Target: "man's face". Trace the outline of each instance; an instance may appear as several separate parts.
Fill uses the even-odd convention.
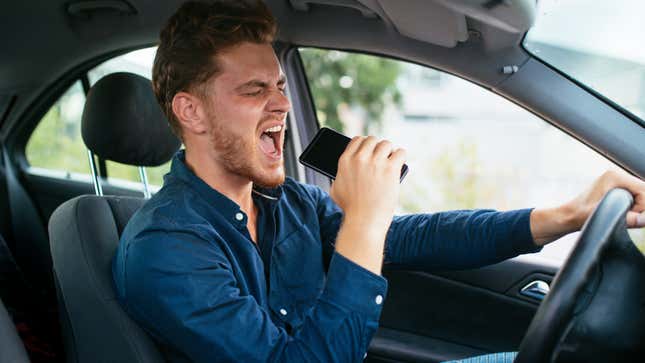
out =
[[[290,104],[284,93],[285,79],[272,47],[268,44],[243,43],[220,53],[217,57],[219,72],[207,85],[205,106],[208,119],[210,145],[213,156],[228,172],[248,179],[257,184],[267,187],[274,187],[281,184],[285,177],[283,158],[283,149],[286,115],[290,108]]]

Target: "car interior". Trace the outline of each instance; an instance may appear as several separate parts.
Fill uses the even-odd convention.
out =
[[[5,50],[0,60],[0,141],[2,160],[0,172],[0,362],[163,362],[164,354],[144,330],[123,311],[115,299],[110,265],[122,231],[130,218],[155,189],[149,186],[145,171],[166,164],[180,147],[153,95],[149,79],[126,70],[92,78],[91,70],[109,60],[156,44],[161,27],[183,0],[146,1],[142,0],[47,0],[3,3],[0,32]],[[495,352],[519,351],[516,362],[561,362],[640,361],[645,351],[645,259],[626,230],[624,216],[634,200],[622,189],[610,192],[586,225],[564,262],[520,256],[497,264],[470,270],[411,271],[400,265],[383,270],[389,286],[379,328],[369,348],[366,362],[437,362]],[[320,108],[307,74],[306,49],[355,53],[397,60],[459,78],[513,104],[542,120],[544,125],[635,176],[645,178],[645,118],[526,50],[523,41],[539,15],[539,0],[265,0],[279,24],[279,32],[274,48],[287,78],[287,92],[292,104],[285,143],[285,169],[290,177],[328,189],[331,180],[298,164],[298,157],[321,126]],[[30,140],[47,118],[48,111],[75,86],[82,96],[79,101],[78,125],[62,124],[66,132],[74,132],[84,143],[74,164],[91,171],[80,177],[76,171],[48,171],[45,165],[33,165],[27,151]],[[108,176],[110,161],[132,167],[143,183],[120,183]],[[43,143],[57,146],[56,134]],[[468,103],[457,100],[458,107],[469,108]]]

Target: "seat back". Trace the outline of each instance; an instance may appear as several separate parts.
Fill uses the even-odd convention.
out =
[[[134,323],[123,310],[116,299],[111,270],[111,262],[117,248],[121,232],[132,215],[144,202],[143,198],[85,196],[81,196],[66,202],[55,211],[50,220],[49,230],[52,241],[51,246],[54,271],[59,299],[62,325],[67,358],[67,362],[159,362],[163,361],[155,345],[145,332]]]
[[[146,201],[142,198],[86,195],[75,198],[64,203],[56,209],[49,222],[49,230],[54,276],[58,298],[67,362],[162,362],[163,358],[151,338],[123,311],[116,298],[111,267],[121,234],[130,218]],[[136,166],[156,166],[167,162],[180,146],[179,140],[175,137],[154,97],[150,83],[147,79],[133,74],[119,73],[106,76],[94,85],[88,94],[82,120],[82,132],[85,143],[92,152],[102,158]]]

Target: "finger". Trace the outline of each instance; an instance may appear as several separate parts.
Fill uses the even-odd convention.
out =
[[[379,160],[383,159],[387,159],[392,152],[393,150],[393,146],[391,142],[387,140],[383,140],[379,142],[375,145],[374,152],[374,157]]]
[[[364,140],[366,138],[363,136],[354,136],[344,150],[343,155],[349,155],[354,154]]]
[[[355,154],[357,155],[362,154],[369,155],[371,156],[375,147],[377,143],[377,139],[373,136],[367,136],[369,137],[365,138],[359,147]]]
[[[407,154],[406,150],[402,148],[397,148],[399,149],[394,150],[389,157],[390,161],[399,169],[401,168],[407,159]]]
[[[635,212],[640,213],[645,211],[645,192],[641,193],[637,193],[634,197],[634,203],[631,209],[631,210]]]
[[[629,211],[626,216],[627,222],[627,227],[630,228],[641,228],[645,227],[645,213],[638,213],[631,211]]]
[[[621,173],[625,179],[625,183],[631,188],[635,190],[645,191],[645,181],[642,180],[632,175],[625,173]]]
[[[632,194],[645,194],[645,181],[642,180],[632,175],[628,174],[624,172],[618,172],[617,175],[618,186],[628,189]]]

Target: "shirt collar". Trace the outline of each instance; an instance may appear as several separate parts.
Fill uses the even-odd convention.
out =
[[[245,226],[248,219],[247,215],[241,210],[239,205],[215,189],[214,189],[192,172],[185,163],[185,150],[180,150],[175,155],[172,161],[170,173],[165,176],[164,183],[168,183],[170,178],[176,178],[184,182],[194,189],[205,199],[210,201],[210,204],[217,205],[218,212],[233,223]],[[255,202],[266,204],[273,210],[282,196],[282,185],[275,188],[265,188],[254,184],[252,196]]]

